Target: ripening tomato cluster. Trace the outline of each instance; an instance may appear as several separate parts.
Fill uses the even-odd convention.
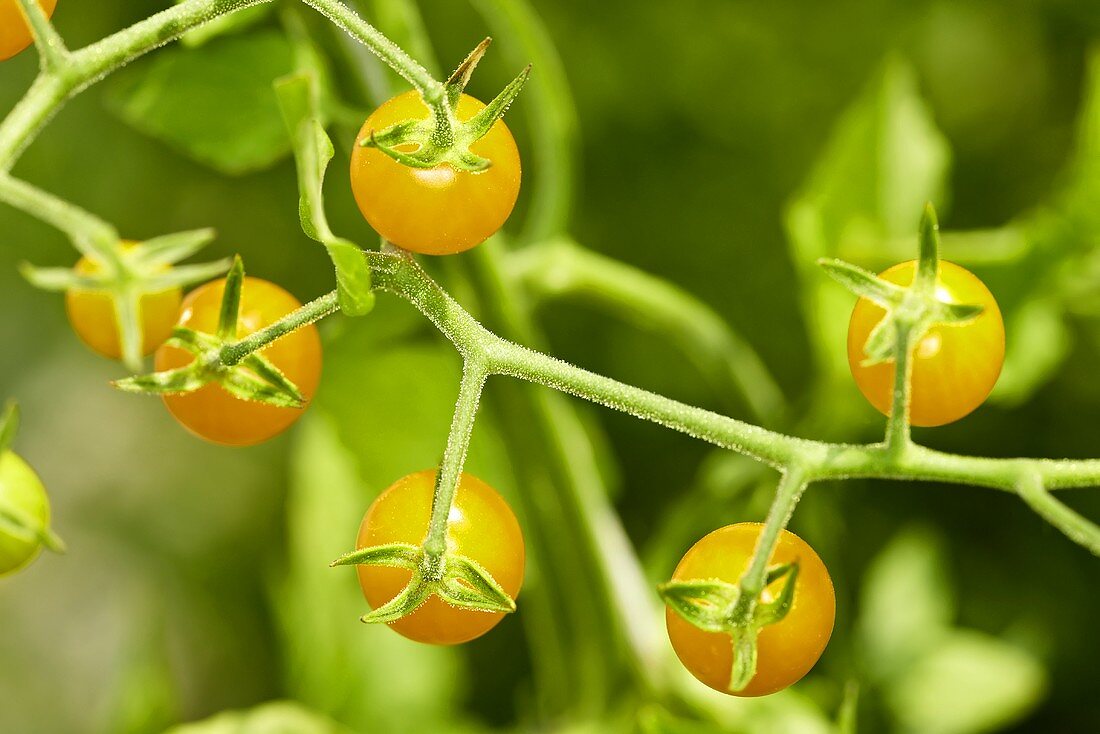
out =
[[[784,619],[759,629],[757,671],[746,687],[736,692],[729,689],[733,666],[733,646],[730,634],[700,629],[668,607],[666,614],[667,633],[679,658],[694,676],[715,690],[741,696],[760,696],[778,691],[801,679],[819,659],[830,637],[835,618],[835,597],[829,574],[814,550],[794,534],[783,530],[770,561],[778,565],[798,562],[800,571],[795,583],[793,603]],[[940,262],[934,296],[944,303],[982,306],[982,312],[976,318],[957,324],[939,324],[927,331],[914,349],[911,381],[910,420],[914,426],[938,426],[963,418],[985,401],[997,381],[1005,355],[1005,331],[998,305],[987,287],[969,271],[950,262]],[[687,552],[674,572],[673,581],[715,579],[736,585],[750,564],[762,525],[742,522],[722,528],[704,537]],[[861,392],[883,415],[891,414],[895,369],[893,361],[867,364],[864,352],[868,338],[887,313],[868,299],[860,298],[852,312],[846,348],[851,371]],[[917,270],[917,260],[894,265],[878,276],[900,286],[911,286]],[[779,578],[766,588],[759,599],[764,604],[776,599],[784,580]]]

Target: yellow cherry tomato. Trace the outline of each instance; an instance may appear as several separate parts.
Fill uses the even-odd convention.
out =
[[[169,411],[184,427],[201,438],[223,445],[244,446],[258,444],[283,432],[302,416],[304,409],[281,407],[239,399],[212,383],[190,393],[163,396],[163,400]],[[259,352],[271,361],[297,386],[308,402],[314,395],[320,380],[322,352],[319,334],[315,326],[311,324],[294,331],[269,345]],[[259,278],[245,277],[242,287],[237,337],[241,338],[273,323],[302,305],[295,297],[277,285]],[[217,334],[225,278],[199,287],[184,299],[179,316],[179,325],[204,333]],[[164,344],[156,353],[155,364],[158,372],[185,366],[193,361],[194,355],[187,351]]]
[[[916,426],[938,426],[953,422],[965,416],[981,405],[994,387],[1003,365],[1005,353],[1005,334],[1003,320],[995,299],[980,279],[961,266],[941,260],[936,292],[938,300],[948,303],[981,305],[984,310],[977,318],[960,324],[938,325],[928,331],[914,350],[913,360],[910,422]],[[871,404],[886,416],[891,412],[895,369],[893,361],[864,366],[866,339],[885,314],[882,308],[862,297],[855,306],[849,326],[847,346],[849,365],[858,387]],[[897,264],[879,275],[883,279],[906,287],[912,283],[918,265],[916,260]]]
[[[485,568],[510,597],[515,599],[520,590],[524,575],[525,547],[519,523],[504,499],[490,486],[474,476],[463,473],[454,499],[447,536],[448,551],[470,558]],[[427,470],[405,476],[382,493],[369,508],[359,530],[357,548],[397,543],[421,544],[426,538],[437,471]],[[452,607],[433,595],[411,614],[388,625],[400,634],[415,641],[443,645],[459,644],[480,637],[501,621],[503,614]],[[404,569],[365,565],[356,567],[365,600],[374,608],[382,606],[403,590],[411,578],[411,572]]]
[[[369,116],[358,135],[351,159],[351,184],[357,204],[370,225],[384,238],[404,249],[423,254],[436,255],[454,254],[476,246],[500,229],[509,216],[517,200],[521,178],[519,153],[512,135],[502,120],[497,121],[486,135],[471,145],[471,151],[491,161],[491,167],[481,172],[458,171],[446,163],[430,169],[417,169],[401,164],[376,148],[360,146],[359,142],[394,124],[413,119],[427,119],[431,114],[417,91],[411,91],[390,99]],[[478,100],[463,94],[456,110],[459,121],[467,121],[486,106]]]
[[[94,351],[110,359],[120,359],[121,349],[118,323],[113,301],[109,294],[99,291],[74,289],[66,292],[65,300],[67,316],[71,326],[80,339]],[[178,314],[183,290],[176,287],[161,292],[145,294],[140,299],[140,318],[142,330],[142,355],[149,355],[170,336]],[[100,271],[101,265],[85,257],[81,257],[74,268],[81,275],[93,275]],[[123,249],[133,249],[135,243],[125,243]]]
[[[29,25],[19,6],[19,0],[0,0],[0,61],[10,59],[32,44],[33,39]],[[58,0],[39,0],[39,4],[45,11],[48,17],[52,16]]]
[[[0,455],[0,509],[16,513],[27,522],[46,529],[49,525],[50,511],[47,494],[38,476],[19,456],[10,451],[2,451]],[[41,551],[42,543],[37,539],[32,539],[7,533],[0,525],[0,576],[15,572],[30,564]]]
[[[791,609],[780,622],[762,627],[759,633],[757,671],[746,688],[735,693],[729,690],[733,662],[732,639],[728,633],[703,631],[670,609],[666,608],[666,627],[675,652],[686,668],[705,685],[724,693],[747,697],[771,694],[789,686],[801,679],[819,659],[830,638],[835,618],[835,594],[827,569],[813,549],[798,536],[783,530],[770,561],[773,565],[800,562]],[[739,523],[715,530],[701,539],[684,555],[673,575],[672,580],[715,579],[735,584],[750,564],[758,537],[763,527],[761,523]],[[760,597],[765,603],[779,596],[787,579],[783,577],[766,588]]]

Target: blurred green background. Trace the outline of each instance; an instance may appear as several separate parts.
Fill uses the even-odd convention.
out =
[[[1008,495],[958,486],[857,482],[813,486],[791,524],[826,560],[838,590],[838,628],[818,668],[792,691],[758,701],[727,700],[686,679],[671,660],[653,588],[695,539],[722,523],[762,518],[775,482],[770,473],[648,424],[499,381],[491,382],[468,466],[506,493],[521,515],[531,548],[531,573],[517,612],[489,636],[457,650],[428,649],[355,621],[365,609],[351,572],[325,566],[351,545],[363,510],[390,481],[438,461],[457,388],[458,356],[407,306],[382,295],[375,313],[351,323],[337,316],[324,324],[327,367],[316,403],[293,432],[257,449],[205,446],[177,427],[157,400],[119,394],[106,384],[123,370],[85,350],[67,327],[61,297],[32,289],[16,272],[18,262],[63,266],[76,258],[63,236],[24,214],[0,207],[0,397],[19,398],[25,420],[15,447],[44,478],[68,551],[0,582],[0,731],[15,734],[147,733],[277,699],[295,700],[180,731],[373,732],[475,731],[832,732],[848,681],[858,681],[861,732],[1100,732],[1097,678],[1100,565]],[[419,7],[439,64],[448,69],[488,32],[497,39],[469,90],[487,99],[547,40],[558,54],[575,103],[576,145],[531,151],[574,111],[530,87],[508,115],[525,156],[525,190],[504,242],[430,266],[459,299],[495,328],[589,368],[684,400],[757,421],[746,400],[646,316],[596,296],[554,299],[541,283],[486,283],[502,249],[534,246],[522,224],[555,161],[575,163],[574,207],[565,229],[580,245],[661,277],[698,296],[755,348],[785,395],[786,410],[765,420],[808,437],[875,441],[883,421],[857,394],[839,357],[851,298],[812,266],[816,256],[835,253],[871,268],[912,256],[921,204],[934,200],[945,231],[944,256],[974,268],[998,295],[1009,327],[1010,361],[992,402],[953,427],[916,431],[917,440],[947,450],[992,456],[1100,457],[1100,327],[1100,11],[1093,0],[750,2],[424,0]],[[299,16],[327,62],[342,112],[329,130],[338,146],[325,196],[335,231],[369,247],[377,242],[352,202],[344,173],[353,124],[389,81],[309,12],[290,12],[206,40],[153,53],[69,103],[22,158],[14,173],[110,220],[130,239],[213,225],[220,236],[207,255],[242,254],[250,273],[281,283],[304,301],[333,287],[327,256],[298,229],[295,176],[269,82],[291,68],[281,23]],[[60,2],[54,23],[72,47],[83,46],[171,4],[167,2]],[[380,0],[353,4],[396,38],[409,41],[411,2]],[[30,51],[0,68],[0,110],[10,109],[32,80],[36,61]],[[1100,516],[1100,492],[1082,489],[1067,500],[1085,515]]]

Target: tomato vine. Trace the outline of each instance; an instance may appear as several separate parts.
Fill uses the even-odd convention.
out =
[[[338,288],[241,339],[231,332],[196,347],[207,369],[232,370],[276,340],[338,311],[354,316],[367,312],[373,291],[389,292],[411,303],[452,343],[464,360],[463,378],[436,485],[427,537],[423,544],[426,567],[439,569],[445,553],[448,516],[460,479],[483,390],[490,378],[504,376],[547,387],[666,427],[767,464],[780,473],[776,494],[749,566],[738,582],[737,623],[748,624],[769,575],[768,561],[801,496],[813,482],[858,478],[943,481],[1013,492],[1070,538],[1100,556],[1100,528],[1053,497],[1052,490],[1100,485],[1100,460],[998,459],[942,453],[913,442],[910,427],[913,349],[931,324],[964,322],[977,314],[964,305],[946,305],[935,299],[934,287],[939,268],[938,225],[930,208],[921,224],[918,272],[912,288],[890,290],[872,274],[836,261],[822,263],[829,273],[862,296],[879,297],[891,303],[881,355],[896,364],[892,406],[882,442],[858,445],[823,442],[794,436],[690,405],[594,373],[490,332],[424,271],[409,254],[387,245],[379,251],[361,250],[330,232],[320,196],[324,168],[333,152],[310,105],[312,79],[308,67],[279,90],[299,166],[303,229],[327,247],[336,267]],[[0,125],[0,200],[33,215],[67,233],[79,251],[107,264],[118,290],[121,339],[129,365],[140,364],[140,340],[133,305],[150,287],[178,286],[220,274],[226,263],[174,268],[174,276],[154,275],[122,257],[119,233],[101,218],[9,174],[14,164],[49,119],[68,100],[124,64],[212,20],[270,0],[187,0],[79,51],[70,51],[35,0],[19,0],[32,26],[41,61],[38,79]],[[468,78],[469,59],[448,81],[441,81],[339,0],[303,0],[393,68],[416,89],[433,114],[430,141],[441,149],[470,144],[449,103]],[[519,274],[560,266],[603,283],[623,280],[614,262],[585,256],[572,245],[519,254],[510,262]],[[182,233],[159,245],[173,254],[158,264],[188,256],[209,239],[206,234]],[[756,372],[756,379],[735,380],[747,393],[749,384],[772,385],[749,353],[727,342],[721,347],[745,361],[734,377]],[[163,392],[180,386],[156,374],[119,381],[119,387],[139,392]],[[777,390],[767,389],[752,398],[753,411],[764,420],[776,416],[782,402]],[[706,321],[687,295],[665,290],[660,297],[674,303],[684,323]],[[70,274],[40,270],[27,273],[32,281],[44,287],[70,288],[76,282]],[[707,321],[692,338],[726,340],[721,327]],[[526,71],[502,92],[500,115],[526,80]],[[564,210],[567,206],[550,197],[539,211]],[[660,282],[637,278],[636,287],[660,291]],[[542,214],[541,232],[553,233],[552,215]]]

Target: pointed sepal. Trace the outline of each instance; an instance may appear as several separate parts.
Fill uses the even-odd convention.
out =
[[[464,556],[448,555],[446,561],[446,572],[443,580],[436,585],[435,592],[442,600],[453,606],[480,611],[507,613],[514,612],[516,608],[515,602],[486,569],[475,561]]]
[[[693,579],[682,581],[672,581],[659,586],[658,591],[664,602],[678,614],[700,629],[713,632],[727,632],[730,628],[730,615],[740,595],[740,591],[737,585],[716,579]]]
[[[447,102],[452,110],[456,108],[459,100],[469,81],[477,65],[483,57],[492,41],[491,37],[487,37],[475,47],[455,70],[444,85]]]
[[[502,118],[529,78],[532,68],[529,64],[482,110],[463,125],[463,135],[468,137],[472,141],[477,140],[486,135],[495,123]]]
[[[905,292],[904,288],[881,278],[869,271],[838,259],[822,258],[817,261],[829,276],[856,295],[868,299],[884,309],[889,309],[900,304]]]

